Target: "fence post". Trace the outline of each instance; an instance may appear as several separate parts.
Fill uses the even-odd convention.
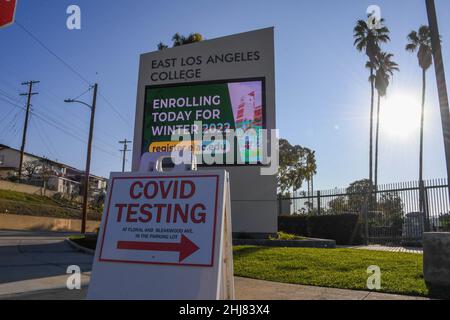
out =
[[[372,186],[371,184],[370,189],[366,194],[364,204],[362,210],[363,208],[364,225],[365,233],[364,231],[365,239],[365,245],[368,245],[369,243],[369,233],[368,218],[368,214],[371,207],[372,197]]]
[[[423,213],[424,217],[425,228],[425,232],[429,232],[430,230],[430,222],[427,205],[426,206],[427,200],[427,194],[426,189],[424,183],[424,181],[419,181],[419,208],[421,213]]]
[[[278,198],[278,216],[281,216],[282,214],[282,195],[280,194]]]
[[[320,191],[317,191],[317,202],[318,212],[318,216],[322,215],[321,214],[321,195]]]

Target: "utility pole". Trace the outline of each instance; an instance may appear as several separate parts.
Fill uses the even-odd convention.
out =
[[[433,54],[436,77],[438,93],[439,97],[441,120],[443,132],[445,153],[447,170],[447,181],[450,185],[450,118],[449,103],[446,83],[444,67],[441,48],[441,44],[437,18],[435,4],[434,0],[426,0],[426,5],[432,42]],[[448,192],[450,198],[450,186]]]
[[[125,171],[126,153],[132,150],[128,150],[128,143],[132,143],[132,141],[129,141],[126,139],[122,141],[119,141],[119,143],[124,145],[124,149],[122,150],[120,150],[123,154],[122,168],[122,172],[126,172]]]
[[[80,103],[86,106],[91,109],[89,134],[86,164],[85,175],[84,180],[83,201],[82,220],[81,233],[84,234],[86,233],[87,213],[88,207],[89,183],[91,154],[93,136],[94,122],[96,105],[97,97],[98,85],[97,83],[92,87],[94,88],[92,106],[84,102],[72,99],[65,100],[66,103]]]
[[[94,122],[96,105],[98,85],[97,82],[94,86],[93,99],[91,110],[90,125],[88,145],[86,164],[85,175],[85,184],[83,198],[83,211],[82,228],[81,233],[85,234],[86,232],[87,213],[88,207],[89,182],[90,170],[91,154],[93,134]]]
[[[29,115],[31,104],[31,97],[38,94],[37,92],[33,92],[33,84],[37,84],[41,81],[29,81],[27,82],[23,82],[22,85],[28,85],[28,93],[24,93],[19,95],[22,96],[27,96],[27,102],[25,120],[22,140],[20,158],[18,172],[18,180],[20,184],[22,174],[22,170],[24,153],[25,147],[27,130],[28,126]]]

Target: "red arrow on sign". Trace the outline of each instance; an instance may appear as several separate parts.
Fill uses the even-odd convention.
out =
[[[0,28],[5,27],[13,23],[14,22],[14,18],[16,6],[16,0],[0,0]]]
[[[121,241],[117,241],[117,249],[128,250],[134,250],[157,251],[170,251],[179,252],[179,263],[191,255],[200,248],[185,236],[181,234],[181,241],[178,243],[147,242]]]

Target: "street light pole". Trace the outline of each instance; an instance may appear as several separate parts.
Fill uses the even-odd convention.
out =
[[[70,103],[80,103],[90,108],[91,109],[90,124],[88,143],[86,164],[84,181],[83,200],[82,222],[81,229],[81,233],[84,234],[86,233],[86,229],[87,215],[88,206],[89,184],[90,168],[93,133],[95,115],[97,95],[98,85],[97,83],[92,87],[94,88],[92,105],[89,105],[81,101],[74,100],[70,99],[65,100],[65,102]]]
[[[441,119],[443,132],[445,153],[447,170],[447,183],[450,184],[450,118],[449,103],[446,83],[444,67],[441,48],[440,36],[437,19],[435,4],[434,0],[426,0],[426,5],[432,42],[433,54],[436,77],[439,98]],[[450,186],[448,192],[450,198]]]

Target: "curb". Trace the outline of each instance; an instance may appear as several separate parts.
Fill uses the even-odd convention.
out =
[[[335,240],[323,239],[307,238],[302,240],[278,240],[256,239],[233,239],[233,245],[251,245],[273,247],[287,247],[310,248],[328,248],[332,249],[336,248],[336,244]]]
[[[93,255],[95,254],[95,250],[87,248],[84,247],[76,243],[68,238],[66,238],[65,241],[71,246],[78,251],[88,254]]]

